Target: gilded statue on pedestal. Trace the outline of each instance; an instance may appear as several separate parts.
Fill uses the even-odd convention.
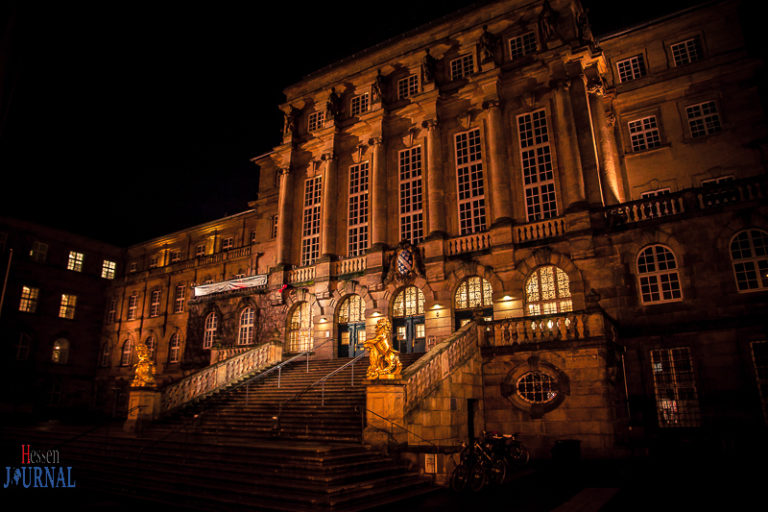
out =
[[[392,325],[388,318],[382,318],[377,322],[376,329],[376,337],[364,340],[364,346],[369,352],[369,359],[370,363],[367,372],[367,378],[372,379],[395,379],[401,377],[402,365],[398,355],[398,351],[392,347]]]
[[[143,343],[138,343],[136,348],[138,357],[138,361],[135,367],[135,377],[131,383],[131,387],[152,387],[156,385],[155,376],[155,366],[152,360],[149,348]]]

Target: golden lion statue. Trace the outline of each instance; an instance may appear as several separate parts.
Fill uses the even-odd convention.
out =
[[[139,342],[136,347],[138,358],[135,368],[135,376],[131,384],[131,387],[150,387],[156,385],[155,376],[155,366],[152,360],[150,351],[146,344]]]
[[[365,339],[364,344],[365,348],[369,350],[369,359],[370,363],[367,372],[367,378],[371,379],[388,378],[392,379],[401,377],[402,365],[398,355],[399,352],[392,347],[392,326],[390,321],[386,318],[381,318],[376,325],[376,337],[369,339]]]

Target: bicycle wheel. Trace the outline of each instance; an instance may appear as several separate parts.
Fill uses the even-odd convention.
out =
[[[518,468],[526,466],[530,460],[530,453],[526,446],[522,444],[518,444],[510,448],[510,457],[513,464]]]
[[[487,479],[487,473],[484,464],[477,463],[472,466],[470,473],[469,484],[470,489],[475,492],[479,492],[486,485]]]
[[[507,463],[504,459],[500,458],[492,462],[488,469],[489,476],[489,480],[491,484],[496,486],[501,485],[505,482],[507,471]]]
[[[469,469],[466,464],[461,463],[455,467],[451,475],[450,484],[451,489],[457,492],[464,491],[467,487],[469,480],[470,474]]]

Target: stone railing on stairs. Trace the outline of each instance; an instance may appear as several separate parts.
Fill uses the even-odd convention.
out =
[[[613,325],[601,310],[594,311],[575,311],[542,316],[534,316],[504,319],[493,321],[493,338],[488,340],[490,345],[497,346],[505,346],[558,341],[573,341],[599,337],[613,338]]]

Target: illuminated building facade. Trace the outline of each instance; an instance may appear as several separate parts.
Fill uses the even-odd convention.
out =
[[[444,404],[426,400],[405,419],[428,438],[455,442],[468,434],[467,418],[482,418],[483,429],[521,433],[540,454],[560,439],[579,439],[587,455],[617,454],[638,432],[645,437],[765,428],[768,337],[760,311],[765,311],[768,286],[768,223],[765,216],[765,123],[758,82],[760,62],[748,53],[739,27],[739,3],[716,2],[595,39],[579,2],[505,0],[460,11],[315,72],[286,89],[284,140],[269,153],[252,159],[260,171],[260,195],[249,211],[128,248],[126,276],[109,291],[100,370],[104,403],[114,403],[114,379],[129,380],[133,344],[147,342],[154,348],[161,380],[168,381],[266,339],[279,339],[288,354],[314,348],[316,358],[353,357],[382,315],[391,319],[399,352],[427,353],[473,319],[483,325],[481,363],[473,368],[480,383],[456,393]]]

